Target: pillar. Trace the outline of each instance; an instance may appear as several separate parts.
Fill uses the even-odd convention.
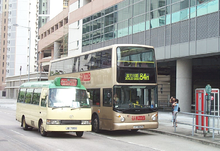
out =
[[[61,44],[58,42],[54,42],[54,54],[53,59],[59,59],[60,57],[60,48]]]
[[[191,108],[192,90],[192,60],[190,59],[188,60],[177,60],[176,63],[176,98],[179,99],[179,105],[181,109],[181,112],[191,112]]]

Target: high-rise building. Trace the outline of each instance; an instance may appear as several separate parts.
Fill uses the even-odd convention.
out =
[[[58,14],[63,11],[64,7],[64,0],[58,0],[54,1],[50,0],[0,0],[1,12],[1,52],[0,50],[1,55],[0,64],[1,62],[0,71],[0,97],[5,96],[6,92],[5,85],[6,87],[6,77],[9,77],[21,75],[27,75],[23,82],[26,81],[31,80],[30,74],[38,71],[38,40],[38,31],[40,27],[53,18]],[[13,94],[15,93],[13,90],[9,92]],[[9,85],[12,86],[13,82]]]

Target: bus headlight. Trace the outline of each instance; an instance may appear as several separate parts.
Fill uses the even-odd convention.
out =
[[[151,118],[153,119],[151,120],[157,120],[157,116],[159,116],[157,114],[153,114]]]
[[[91,125],[91,120],[82,120],[81,123],[81,125]]]
[[[121,117],[121,122],[124,122],[125,120],[125,118],[123,117]]]
[[[53,120],[47,119],[47,120],[46,124],[49,125],[60,125],[61,121],[60,123],[60,120]]]

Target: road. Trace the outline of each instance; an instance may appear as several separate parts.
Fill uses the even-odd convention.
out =
[[[203,151],[209,150],[216,151],[220,149],[218,148],[191,141],[183,138],[150,132],[148,131],[139,131],[136,133],[132,133],[128,131],[117,131],[113,132],[107,131],[103,131],[99,133],[88,132],[84,133],[83,137],[81,138],[76,137],[75,133],[49,133],[48,137],[42,137],[36,129],[25,131],[20,127],[20,123],[15,120],[15,114],[16,106],[13,102],[8,104],[0,102],[0,120],[1,118],[0,127],[0,151],[17,151],[15,150],[23,151],[39,151],[37,150],[46,151],[52,150],[55,151],[94,151],[120,151],[172,151],[186,151],[184,150]]]

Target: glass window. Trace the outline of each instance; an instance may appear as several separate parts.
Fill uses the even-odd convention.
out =
[[[208,4],[208,13],[212,13],[213,12],[218,11],[218,9],[219,3],[218,5],[219,1],[217,0],[211,0],[213,1],[209,1]]]
[[[116,110],[121,110],[137,108],[140,109],[146,109],[158,107],[157,100],[157,86],[114,86],[113,88],[113,92],[114,96],[118,101],[115,102],[117,103],[113,103],[113,109]]]
[[[17,102],[24,102],[25,97],[26,89],[20,89],[18,98]]]
[[[101,63],[101,68],[107,68],[111,67],[112,50],[110,49],[102,52]]]
[[[118,37],[122,37],[128,35],[128,21],[127,20],[119,23],[118,24],[118,35],[117,33]]]
[[[71,73],[72,71],[73,66],[72,68],[73,62],[74,61],[73,58],[69,59],[64,60],[64,73]]]
[[[40,105],[39,104],[41,92],[41,89],[34,89],[33,97],[32,100],[32,104]]]
[[[100,106],[100,89],[87,89],[87,90],[90,94],[90,101],[91,101],[93,106]]]
[[[103,89],[103,106],[111,107],[112,105],[112,89],[110,88],[106,89]]]
[[[117,65],[121,67],[155,67],[155,64],[154,59],[155,61],[154,50],[152,48],[136,47],[118,47],[117,50]]]
[[[75,57],[74,60],[72,68],[73,66],[72,71],[73,72],[78,72],[79,70],[79,57]]]
[[[114,23],[114,14],[112,14],[114,13],[110,14],[106,16],[105,17],[105,26],[106,26],[110,25]]]
[[[145,13],[145,1],[141,1],[141,2],[134,4],[133,9],[134,7],[134,16],[135,16]]]
[[[165,4],[166,0],[151,0],[151,10],[157,9],[161,7],[165,6]]]
[[[107,14],[111,13],[115,10],[115,6],[118,6],[116,5],[114,6],[113,6],[105,10],[105,14]]]
[[[123,1],[117,4],[118,9],[120,9],[126,7],[130,5],[130,0],[123,0]]]
[[[33,89],[27,89],[27,91],[25,97],[25,103],[26,103],[30,104],[32,99]]]
[[[143,15],[133,18],[133,33],[137,33],[145,30],[145,15]]]
[[[118,11],[118,20],[121,21],[128,19],[132,17],[132,7],[127,7],[123,9]]]
[[[49,90],[49,103],[48,107],[58,108],[61,107],[78,108],[85,108],[90,107],[90,103],[88,98],[86,90],[77,89],[73,88],[54,88]]]

